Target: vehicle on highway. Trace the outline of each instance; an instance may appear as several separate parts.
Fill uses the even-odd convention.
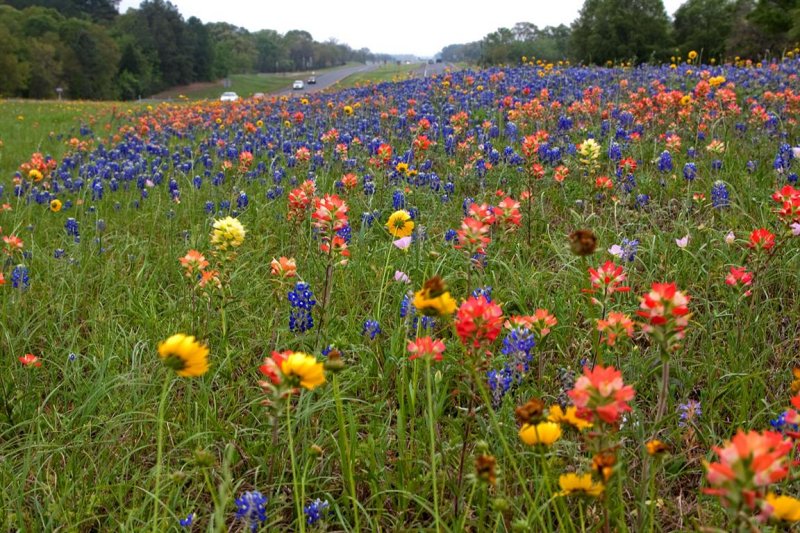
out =
[[[294,81],[292,88],[294,90],[301,90],[304,88],[304,84],[302,80],[298,80]]]
[[[315,76],[312,76],[308,78],[307,82],[309,85],[317,83],[316,78]]]
[[[238,101],[239,97],[237,93],[233,92],[225,92],[220,96],[220,101],[225,102],[234,102]]]
[[[253,94],[253,98],[256,99],[261,99],[265,98],[265,93],[261,92],[258,92]]]

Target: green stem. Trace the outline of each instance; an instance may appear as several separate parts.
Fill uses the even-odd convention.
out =
[[[340,460],[343,474],[348,487],[349,497],[352,505],[353,517],[356,532],[360,532],[360,517],[357,502],[356,491],[353,468],[353,460],[348,433],[344,417],[343,406],[337,374],[333,374],[332,381],[336,411],[339,429],[340,451]]]
[[[431,357],[426,355],[426,388],[428,408],[428,420],[430,444],[430,455],[432,478],[433,501],[435,525],[437,533],[441,530],[438,501],[436,455],[435,435],[434,426],[434,416],[431,379]]]
[[[382,309],[382,304],[385,286],[387,281],[386,276],[389,260],[390,255],[393,244],[389,244],[385,258],[384,266],[382,270],[381,277],[381,284],[379,288],[379,295],[377,303],[376,312],[376,316],[375,320],[380,321]]]
[[[286,411],[287,429],[289,449],[292,470],[293,498],[295,503],[296,513],[296,519],[299,523],[301,533],[305,533],[306,522],[303,519],[302,500],[298,485],[296,458],[295,455],[291,411],[291,398],[287,398],[286,403]]]
[[[164,421],[165,416],[166,400],[172,375],[167,371],[162,387],[162,390],[158,409],[157,430],[157,446],[156,469],[156,475],[154,495],[153,532],[158,533],[159,529],[161,513],[160,496],[162,468],[163,451]]]
[[[668,402],[669,388],[669,376],[670,372],[669,361],[669,355],[666,347],[662,346],[662,352],[661,356],[662,362],[662,371],[661,382],[655,419],[655,426],[658,427],[666,411]]]

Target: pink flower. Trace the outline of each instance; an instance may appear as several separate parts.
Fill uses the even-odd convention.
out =
[[[404,283],[408,284],[410,283],[410,279],[407,274],[401,271],[397,270],[394,275],[394,277],[395,281]]]
[[[393,241],[393,245],[399,249],[405,251],[409,248],[412,242],[412,236],[407,236]]]
[[[445,349],[445,345],[442,340],[434,339],[428,336],[428,337],[417,338],[416,340],[408,342],[407,349],[410,355],[409,360],[414,360],[421,357],[429,357],[436,361],[442,361],[442,354]]]
[[[617,424],[621,413],[631,411],[631,407],[627,402],[635,397],[635,392],[632,386],[625,385],[620,371],[611,366],[607,367],[597,366],[591,370],[586,365],[583,375],[578,378],[573,389],[567,393],[577,408],[578,416],[592,422],[595,417],[609,424]]]
[[[792,233],[793,236],[800,236],[800,222],[795,222],[790,225],[790,226]]]
[[[725,240],[726,244],[733,244],[735,241],[735,235],[733,231],[730,231],[727,235],[726,233]]]
[[[679,248],[684,249],[686,248],[688,244],[690,239],[690,235],[688,233],[687,235],[679,239],[674,240]]]

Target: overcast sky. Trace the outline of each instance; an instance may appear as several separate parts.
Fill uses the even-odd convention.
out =
[[[531,22],[541,27],[563,23],[569,25],[577,16],[584,0],[493,0],[474,2],[451,0],[405,0],[386,3],[362,0],[171,0],[186,19],[194,15],[204,22],[226,22],[255,31],[262,29],[273,29],[282,33],[294,29],[307,30],[317,42],[333,38],[356,49],[367,48],[376,53],[407,54],[432,56],[448,44],[476,41],[500,27],[511,27],[518,22]],[[666,12],[671,15],[685,0],[665,0]],[[140,0],[122,0],[120,6],[121,13],[140,4]]]

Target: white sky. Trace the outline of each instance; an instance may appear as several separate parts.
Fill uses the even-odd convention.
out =
[[[439,52],[445,45],[475,41],[500,27],[511,27],[518,22],[531,22],[541,27],[563,23],[569,25],[578,15],[584,0],[491,0],[487,1],[453,0],[406,0],[395,2],[352,0],[172,0],[186,20],[194,15],[204,22],[226,22],[255,31],[262,29],[272,29],[282,33],[295,29],[308,31],[317,42],[333,38],[356,49],[365,47],[376,53],[405,54],[431,56]],[[664,0],[667,13],[671,16],[685,0]],[[122,0],[120,6],[121,13],[140,4],[140,0]]]

